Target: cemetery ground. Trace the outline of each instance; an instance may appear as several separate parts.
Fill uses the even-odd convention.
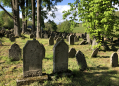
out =
[[[65,39],[65,41],[69,46],[69,50],[71,48],[75,48],[77,52],[79,50],[85,55],[87,64],[88,65],[88,69],[84,71],[79,71],[79,67],[76,60],[76,56],[75,58],[68,58],[68,69],[69,69],[74,72],[74,76],[68,77],[63,76],[58,78],[56,74],[53,79],[54,80],[50,80],[44,81],[44,83],[35,82],[29,85],[30,86],[68,86],[119,86],[119,66],[117,67],[111,67],[110,64],[110,57],[113,52],[118,52],[116,51],[103,51],[103,47],[101,51],[99,51],[97,57],[91,57],[92,51],[90,48],[91,48],[91,46],[87,44],[85,45],[79,45],[82,40],[80,37],[79,42],[75,42],[75,44],[74,45],[70,45],[69,44]],[[10,42],[10,40],[4,37],[2,38],[0,38],[0,41],[2,41],[3,46],[0,46],[0,86],[16,86],[16,81],[20,75],[23,75],[23,55],[20,60],[21,61],[10,61],[10,59],[8,57],[8,51],[10,48],[13,43],[14,45],[14,42]],[[35,39],[37,40],[44,45],[46,51],[45,56],[45,57],[42,62],[43,62],[42,68],[42,72],[46,73],[47,74],[51,74],[53,70],[53,46],[55,45],[48,45],[48,39]],[[29,38],[29,35],[24,35],[28,38],[23,39],[21,38],[16,38],[16,39],[15,43],[19,45],[23,53],[23,48],[28,40],[33,40]],[[119,43],[116,47],[118,49],[119,47]],[[53,42],[56,43],[56,42],[57,41]],[[119,65],[119,60],[118,63]]]

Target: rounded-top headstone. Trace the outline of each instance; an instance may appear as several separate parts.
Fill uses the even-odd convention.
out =
[[[44,57],[45,50],[44,52],[45,48],[44,50],[42,43],[41,45],[37,40],[34,39],[32,40],[27,41],[27,42],[23,48],[23,76],[25,77],[29,76],[27,77],[36,76],[42,75],[42,60]]]
[[[69,47],[68,46],[64,41],[65,40],[61,40],[61,41],[54,45],[53,50],[53,73],[61,72],[69,70],[68,69],[68,51]]]
[[[79,50],[79,52],[78,50],[75,56],[76,56],[76,59],[81,71],[85,70],[87,67],[87,62],[86,62],[84,54]]]
[[[110,59],[110,65],[113,67],[117,67],[118,65],[118,54],[116,53],[112,53]]]
[[[76,52],[75,48],[71,48],[68,54],[70,58],[71,56],[71,58],[75,57]]]
[[[9,50],[9,57],[12,61],[16,61],[20,60],[21,54],[21,50],[18,44],[14,43],[15,44],[11,45],[11,48]]]

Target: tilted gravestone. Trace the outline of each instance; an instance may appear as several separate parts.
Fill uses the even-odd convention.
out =
[[[72,58],[75,57],[76,52],[75,48],[71,48],[68,54],[68,56]]]
[[[110,59],[110,65],[113,67],[117,67],[118,65],[118,54],[116,53],[112,53]]]
[[[85,70],[87,67],[87,62],[86,62],[84,54],[79,50],[79,52],[78,50],[75,56],[76,56],[76,59],[81,71]]]
[[[69,70],[68,69],[68,52],[69,48],[68,45],[63,41],[65,40],[61,40],[61,41],[54,45],[53,50],[53,73],[61,72]]]
[[[79,44],[81,45],[85,45],[86,44],[86,40],[84,40]]]
[[[43,48],[43,45],[39,43],[36,39],[31,40],[27,41],[27,42],[24,47],[23,50],[23,76],[26,77],[37,76],[42,75],[42,60],[44,56],[44,52],[45,52]]]
[[[61,39],[59,36],[56,40],[56,44],[57,43],[62,40]]]
[[[74,45],[74,35],[70,35],[69,38],[69,45]]]
[[[96,48],[92,53],[91,57],[96,57],[98,53],[99,49],[100,48]]]
[[[11,45],[11,48],[9,50],[9,57],[12,61],[16,61],[20,60],[21,54],[21,50],[18,44],[14,43],[15,44]]]
[[[51,36],[50,35],[49,41],[49,45],[54,45],[54,38]]]

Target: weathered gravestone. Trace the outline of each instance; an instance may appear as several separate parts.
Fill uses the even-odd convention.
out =
[[[61,41],[54,45],[53,50],[53,73],[61,72],[69,70],[68,69],[68,52],[69,48],[68,45],[63,41],[65,40],[61,40]]]
[[[92,44],[91,49],[94,50],[94,46],[99,44],[97,42],[95,37],[92,42]]]
[[[74,35],[70,35],[69,38],[69,45],[74,45]]]
[[[76,42],[78,42],[78,37],[76,35],[74,38],[75,43]]]
[[[48,39],[46,38],[48,38],[48,34],[45,33],[44,36],[44,38]]]
[[[79,44],[82,45],[86,44],[86,40],[84,40]]]
[[[71,58],[75,57],[76,52],[75,48],[71,48],[68,54],[70,58],[71,56]]]
[[[2,46],[3,45],[1,41],[0,42],[0,46]]]
[[[78,50],[75,56],[76,56],[76,59],[81,71],[85,70],[87,67],[87,62],[86,62],[84,54],[79,50],[79,52]]]
[[[87,40],[88,44],[92,44],[92,42],[89,34],[87,34]]]
[[[62,40],[61,39],[59,36],[56,40],[56,44],[57,43]]]
[[[51,36],[50,35],[49,41],[49,45],[54,45],[54,38]]]
[[[43,45],[38,42],[38,41],[34,39],[32,40],[27,41],[27,42],[24,47],[23,50],[23,76],[26,77],[37,76],[42,75],[42,60],[44,56],[44,52],[45,52],[43,48]]]
[[[119,54],[119,48],[117,51],[117,54]]]
[[[91,57],[96,57],[98,53],[99,49],[100,48],[96,48],[92,53]]]
[[[21,54],[21,50],[18,44],[14,43],[15,44],[11,45],[11,48],[9,50],[9,57],[12,61],[16,61],[20,60]]]
[[[118,54],[116,53],[112,53],[110,59],[110,65],[113,67],[117,67],[118,65]]]
[[[30,34],[30,38],[33,38],[35,36],[32,34]]]

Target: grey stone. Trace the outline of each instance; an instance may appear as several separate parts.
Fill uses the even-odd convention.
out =
[[[96,42],[96,38],[94,38],[92,42],[92,44],[91,49],[94,50],[94,46],[99,44]]]
[[[48,39],[46,38],[48,38],[48,34],[45,33],[44,36],[44,38]]]
[[[14,43],[15,44],[11,45],[11,48],[9,50],[9,58],[13,61],[19,61],[21,56],[21,50],[18,44]]]
[[[69,45],[74,45],[74,35],[70,35],[69,38]]]
[[[76,35],[74,38],[75,43],[76,42],[78,42],[79,41]]]
[[[44,52],[45,52],[43,48],[43,45],[38,42],[38,41],[34,39],[32,40],[27,41],[27,42],[24,47],[23,50],[23,76],[26,77],[37,76],[42,75],[42,60],[44,57]]]
[[[70,58],[71,56],[71,58],[75,57],[76,52],[75,48],[71,48],[68,54]]]
[[[56,40],[56,44],[57,43],[62,40],[61,39],[59,36]]]
[[[87,67],[87,63],[84,55],[80,50],[78,51],[77,52],[75,56],[76,56],[76,59],[81,71],[85,70]]]
[[[88,44],[92,44],[91,39],[89,34],[87,34],[87,40]]]
[[[54,45],[54,38],[51,36],[49,39],[49,45]]]
[[[2,42],[0,40],[0,46],[3,46]]]
[[[86,42],[86,40],[83,40],[80,44],[80,45],[84,45]]]
[[[54,45],[53,50],[53,73],[67,71],[68,69],[68,52],[69,48],[68,45],[63,41],[65,40],[61,40],[61,41]]]
[[[98,53],[99,49],[100,48],[96,48],[92,53],[91,57],[96,57]]]
[[[35,36],[32,34],[30,34],[30,38],[33,38]]]
[[[15,41],[15,37],[13,35],[10,39],[11,42],[14,42]]]
[[[110,65],[113,67],[117,67],[118,65],[118,54],[116,53],[112,53],[110,59]]]

